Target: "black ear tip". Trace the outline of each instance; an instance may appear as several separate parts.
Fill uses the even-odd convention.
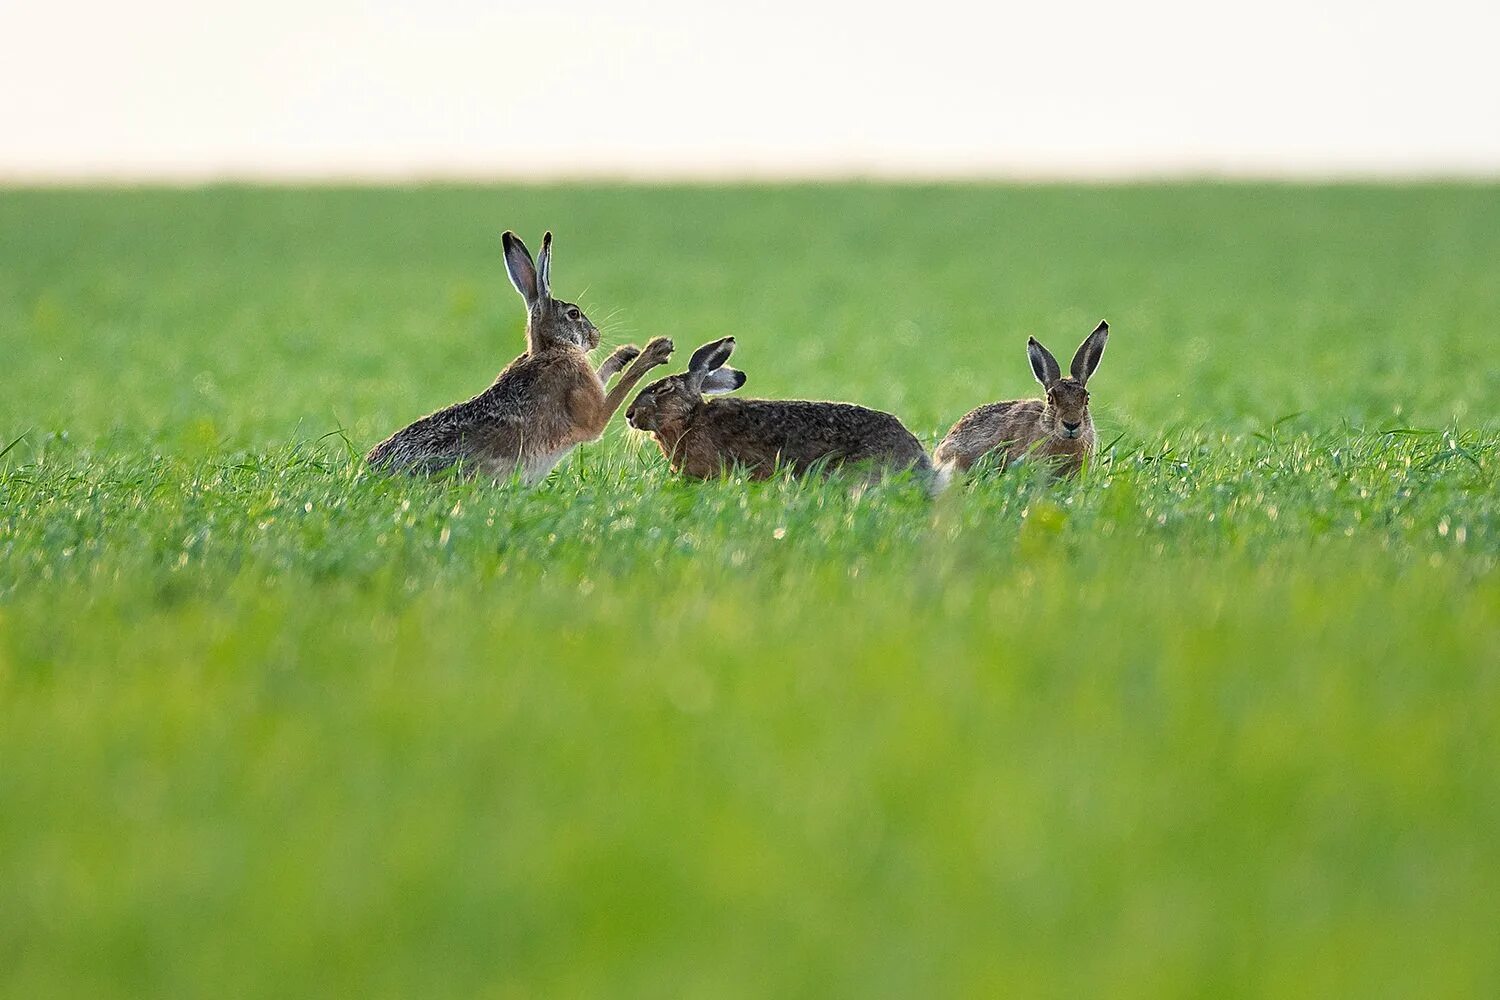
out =
[[[552,232],[549,230],[544,233],[543,242],[542,240],[544,246],[548,245],[552,242],[553,236]]]
[[[1101,319],[1094,332],[1098,333],[1102,332],[1107,333],[1109,330],[1109,326],[1106,320]]]
[[[736,377],[735,384],[735,388],[743,387],[747,380],[747,375],[742,371],[738,371]]]
[[[1034,336],[1028,336],[1028,347],[1039,347],[1041,343],[1039,343]]]
[[[502,233],[502,242],[507,245],[508,245],[515,241],[516,237],[513,231],[507,230]]]

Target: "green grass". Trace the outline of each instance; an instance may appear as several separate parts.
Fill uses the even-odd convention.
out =
[[[0,448],[0,579],[0,993],[11,996],[1104,995],[1477,996],[1500,991],[1500,488],[1500,187],[1301,187],[566,188],[0,192]],[[520,307],[498,259],[501,228],[536,238],[557,231],[556,287],[604,319],[606,346],[668,333],[681,351],[732,332],[753,394],[851,399],[895,411],[930,445],[972,405],[1029,393],[1028,333],[1066,356],[1103,315],[1115,333],[1092,390],[1106,452],[1079,482],[1051,485],[1024,471],[983,475],[933,502],[909,482],[856,491],[841,482],[684,484],[618,423],[534,490],[366,476],[356,455],[410,418],[479,390],[520,348]]]

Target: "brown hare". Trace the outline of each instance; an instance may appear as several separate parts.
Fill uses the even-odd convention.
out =
[[[668,338],[654,338],[643,351],[632,346],[618,348],[595,371],[586,355],[599,345],[599,332],[577,305],[550,297],[551,232],[545,234],[536,264],[522,241],[508,230],[502,237],[507,272],[527,307],[527,350],[504,368],[490,387],[477,396],[426,416],[396,433],[370,451],[366,460],[372,468],[413,473],[434,473],[458,464],[467,472],[502,479],[518,473],[527,485],[540,481],[577,444],[599,438],[612,415],[647,371],[668,361],[674,346]],[[605,383],[629,364],[619,382],[606,394]]]
[[[674,470],[691,478],[709,479],[740,466],[754,479],[766,479],[780,466],[802,475],[813,469],[855,465],[866,466],[874,477],[889,471],[914,470],[925,475],[931,466],[920,443],[895,416],[852,404],[815,401],[741,399],[707,400],[703,397],[731,392],[745,383],[744,373],[725,366],[736,344],[733,336],[703,345],[693,354],[686,372],[659,380],[641,391],[625,412],[630,427],[651,433]]]
[[[1109,332],[1108,323],[1101,321],[1073,356],[1069,376],[1062,376],[1056,358],[1034,338],[1028,338],[1028,353],[1032,371],[1046,392],[1043,399],[1014,400],[984,405],[969,412],[955,424],[933,454],[940,482],[945,482],[955,472],[967,471],[981,456],[996,451],[1003,466],[1030,456],[1048,461],[1059,475],[1074,475],[1096,447],[1095,432],[1088,408],[1089,396],[1086,385],[1102,358]]]

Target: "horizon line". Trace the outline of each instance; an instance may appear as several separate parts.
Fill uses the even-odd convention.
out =
[[[762,186],[836,184],[923,184],[1108,185],[1192,183],[1299,184],[1479,184],[1500,182],[1500,166],[1446,165],[1426,167],[1296,166],[1271,169],[1227,166],[1180,166],[1061,169],[1023,168],[888,168],[850,165],[795,169],[724,167],[508,170],[429,167],[330,169],[248,168],[240,167],[171,169],[81,168],[42,170],[0,168],[0,189],[38,188],[137,187],[184,188],[227,186],[302,187],[464,186]]]

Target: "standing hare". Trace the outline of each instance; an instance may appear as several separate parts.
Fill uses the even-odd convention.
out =
[[[1095,433],[1088,407],[1090,397],[1085,386],[1102,358],[1109,332],[1108,323],[1101,321],[1080,347],[1070,363],[1070,376],[1062,376],[1056,358],[1034,338],[1028,338],[1028,353],[1033,373],[1045,390],[1045,398],[992,403],[974,409],[955,424],[933,454],[941,479],[946,480],[955,471],[967,471],[980,457],[993,451],[1000,452],[1002,466],[1032,456],[1049,461],[1060,475],[1074,475],[1096,447]]]
[[[433,473],[461,463],[467,470],[502,480],[518,471],[528,485],[540,481],[577,444],[599,438],[612,415],[647,371],[668,361],[674,345],[666,338],[653,338],[643,351],[632,346],[619,348],[595,370],[586,355],[599,344],[599,331],[575,304],[550,297],[551,232],[544,234],[540,256],[535,264],[525,244],[509,230],[502,237],[507,272],[527,306],[527,350],[505,367],[490,387],[477,396],[426,416],[397,432],[371,450],[366,459],[372,468],[415,473]],[[629,364],[614,388],[606,394],[605,383]]]
[[[715,478],[738,465],[756,479],[768,478],[779,465],[803,474],[815,468],[865,464],[873,474],[913,469],[926,474],[931,466],[921,445],[895,416],[852,404],[815,401],[741,399],[708,400],[703,397],[731,392],[745,383],[744,373],[725,366],[736,344],[732,336],[701,346],[693,355],[685,373],[664,378],[643,389],[626,410],[629,426],[652,434],[674,471],[696,479]]]

